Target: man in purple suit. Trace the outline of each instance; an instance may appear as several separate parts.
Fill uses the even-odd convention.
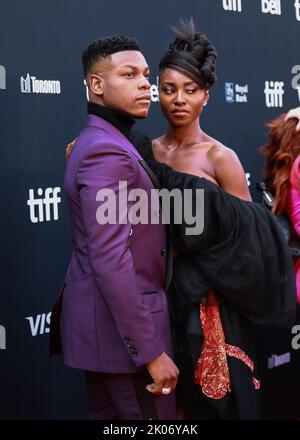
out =
[[[145,224],[128,221],[123,214],[132,208],[132,201],[127,201],[126,207],[119,203],[121,197],[120,182],[126,182],[128,192],[140,188],[149,196],[154,187],[151,173],[135,148],[129,141],[130,131],[135,118],[146,118],[150,105],[149,68],[136,40],[125,37],[112,37],[92,42],[82,54],[84,72],[89,92],[88,115],[86,126],[78,137],[68,161],[65,174],[65,188],[70,210],[74,248],[66,277],[52,313],[50,341],[50,354],[63,353],[65,364],[85,371],[90,408],[89,419],[175,419],[175,389],[179,372],[172,360],[171,337],[167,304],[165,292],[166,280],[167,241],[165,227],[162,223],[160,210],[156,214],[159,220]],[[117,212],[115,224],[99,222],[99,212],[105,201],[101,194],[102,190],[115,194]],[[147,208],[150,219],[151,209],[150,203]]]

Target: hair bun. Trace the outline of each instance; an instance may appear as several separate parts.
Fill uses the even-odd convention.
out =
[[[215,49],[204,33],[198,32],[197,33],[193,19],[185,20],[181,19],[178,27],[171,27],[176,34],[175,40],[170,45],[167,53],[161,61],[159,66],[161,71],[169,67],[174,69],[178,69],[194,79],[204,88],[210,88],[216,81],[215,71],[217,54]]]

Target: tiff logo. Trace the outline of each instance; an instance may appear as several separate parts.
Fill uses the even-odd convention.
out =
[[[29,199],[27,200],[27,204],[30,209],[30,219],[32,223],[34,223],[54,220],[58,220],[58,205],[61,201],[61,198],[57,196],[61,191],[61,187],[57,187],[53,188],[46,188],[45,192],[40,188],[37,190],[38,198],[35,198],[34,189],[29,189]],[[51,210],[53,215],[51,217]]]
[[[242,1],[240,0],[223,0],[223,6],[224,10],[228,11],[241,12],[242,10]]]
[[[300,65],[296,65],[292,67],[292,69],[291,73],[296,76],[294,76],[291,83],[293,89],[297,91],[298,93],[298,97],[300,102]]]
[[[49,327],[51,318],[51,312],[47,313],[39,314],[35,317],[32,316],[24,318],[29,321],[31,334],[33,336],[41,335],[47,333],[49,333],[50,329]]]
[[[299,21],[300,21],[300,0],[295,0],[294,6],[295,6],[296,19]]]
[[[265,81],[265,90],[264,88],[266,106],[269,108],[274,107],[283,107],[284,84],[284,82],[282,81]]]
[[[0,350],[2,350],[6,349],[6,331],[4,326],[0,325]]]
[[[281,15],[281,0],[262,0],[261,2],[262,12],[265,13],[269,13],[273,15]]]
[[[4,66],[0,65],[0,90],[5,90],[6,88],[6,70]]]

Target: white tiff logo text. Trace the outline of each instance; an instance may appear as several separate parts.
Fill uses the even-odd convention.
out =
[[[269,108],[274,107],[283,107],[284,84],[284,82],[282,81],[265,81],[265,90],[264,88],[266,106]]]
[[[242,10],[242,1],[240,0],[223,0],[223,6],[224,10],[228,11],[241,12]]]
[[[45,189],[45,192],[42,188],[38,188],[37,193],[39,197],[35,198],[34,189],[29,189],[29,199],[27,200],[27,204],[30,209],[30,219],[32,223],[35,223],[54,220],[58,220],[58,206],[62,199],[58,195],[61,191],[61,187],[49,188],[51,187]]]

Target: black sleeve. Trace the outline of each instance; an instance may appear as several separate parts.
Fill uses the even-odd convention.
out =
[[[139,153],[143,158],[143,159],[147,161],[147,157],[152,154],[152,142],[150,138],[145,134],[142,132],[138,130],[132,130],[130,137],[130,141],[134,146]]]
[[[152,153],[151,141],[140,137],[138,142],[144,158],[160,182],[161,187],[170,190],[177,188],[181,190],[188,189],[192,190],[192,204],[195,205],[196,189],[204,189],[204,231],[198,235],[186,235],[187,224],[183,215],[181,224],[174,224],[172,228],[173,245],[181,250],[182,259],[178,259],[175,275],[179,288],[188,290],[192,303],[195,299],[191,295],[206,289],[210,286],[248,319],[256,323],[281,327],[290,326],[294,320],[296,304],[296,295],[295,278],[292,261],[286,241],[273,215],[261,206],[251,202],[247,202],[229,194],[213,183],[203,178],[175,171],[170,167],[155,160]],[[201,268],[202,277],[198,276]],[[187,265],[183,264],[183,258]]]
[[[219,222],[218,211],[223,210],[220,206],[222,203],[222,192],[219,187],[206,179],[189,174],[175,171],[168,165],[160,162],[155,159],[152,152],[152,144],[150,138],[138,131],[134,130],[130,139],[133,144],[147,163],[158,179],[161,187],[169,190],[178,189],[182,192],[182,214],[183,212],[184,198],[190,197],[191,201],[193,216],[196,212],[197,197],[199,197],[199,189],[204,190],[204,226],[203,232],[197,235],[187,235],[186,230],[192,226],[187,224],[183,214],[180,224],[174,224],[175,212],[176,207],[172,205],[171,210],[172,236],[174,245],[179,248],[184,252],[195,250],[207,250],[213,245],[217,243],[219,235]],[[186,193],[184,190],[190,190]]]

